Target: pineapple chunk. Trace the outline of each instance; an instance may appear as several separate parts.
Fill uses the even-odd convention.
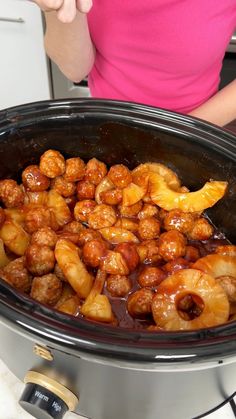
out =
[[[55,216],[57,222],[60,227],[62,227],[72,220],[71,219],[71,213],[69,208],[66,203],[65,199],[56,191],[52,189],[48,193],[47,199],[47,203],[48,207],[52,210]]]
[[[175,173],[170,169],[166,166],[160,163],[150,162],[146,162],[148,163],[141,164],[135,168],[132,172],[133,182],[136,183],[138,182],[142,174],[148,173],[156,173],[160,175],[166,182],[170,188],[174,190],[178,190],[181,186],[180,181]]]
[[[145,195],[146,193],[146,189],[139,186],[134,183],[130,183],[128,186],[123,189],[123,194],[122,205],[126,206],[130,206],[135,204],[141,200]]]
[[[30,239],[30,237],[26,231],[18,224],[12,220],[7,220],[3,225],[0,231],[0,237],[4,243],[7,248],[14,253],[19,256],[23,256],[29,243]]]
[[[179,209],[185,212],[196,212],[205,210],[207,208],[211,207],[219,200],[224,196],[228,183],[221,181],[214,181],[206,182],[204,186],[197,191],[193,192],[184,192],[184,193],[173,191],[161,176],[156,173],[151,173],[149,176],[149,184],[150,196],[153,202],[160,207],[168,211],[175,209]]]
[[[106,273],[98,270],[96,278],[93,287],[90,292],[81,309],[81,313],[87,318],[97,321],[105,322],[109,323],[114,321],[114,314],[113,316],[111,305],[107,296],[101,294],[106,278]]]
[[[105,191],[111,190],[115,187],[112,181],[106,176],[101,181],[97,186],[95,192],[95,200],[98,204],[102,204],[103,203],[100,197],[100,194],[103,192],[107,192]]]
[[[103,228],[98,231],[102,234],[103,238],[113,244],[123,243],[126,242],[139,243],[137,236],[130,231],[122,228],[116,227],[106,227],[108,228]]]
[[[93,284],[93,278],[91,274],[87,270],[83,262],[81,261],[78,250],[78,247],[68,240],[64,239],[58,239],[55,249],[55,257],[60,268],[71,286],[81,298],[86,298],[90,292]]]

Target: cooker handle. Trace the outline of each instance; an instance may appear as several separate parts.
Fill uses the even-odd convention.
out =
[[[26,385],[22,395],[19,401],[19,403],[23,409],[29,413],[34,417],[38,419],[62,419],[67,411],[74,411],[78,403],[78,398],[65,386],[51,378],[43,374],[33,371],[28,371],[24,380]]]

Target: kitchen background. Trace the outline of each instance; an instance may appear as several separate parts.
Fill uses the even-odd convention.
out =
[[[55,65],[50,62],[45,55],[43,43],[44,22],[40,11],[34,4],[24,0],[0,0],[0,36],[1,56],[0,79],[0,109],[35,101],[71,97],[83,97],[90,96],[86,80],[78,84],[74,84],[66,79]],[[4,363],[0,359],[0,419],[28,419],[33,418],[19,407],[17,402],[23,389],[23,384],[12,374]],[[223,64],[221,87],[235,78],[236,52],[236,32],[228,48]],[[228,404],[219,410],[206,417],[209,419],[232,419],[236,417],[236,411]],[[72,414],[66,414],[65,419],[80,418],[79,416]],[[19,348],[13,348],[16,357]],[[176,411],[176,419],[187,419],[179,417]]]

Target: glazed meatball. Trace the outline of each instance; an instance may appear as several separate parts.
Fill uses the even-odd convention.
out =
[[[51,274],[44,275],[39,277],[35,277],[33,278],[31,290],[30,295],[32,298],[42,303],[52,306],[56,304],[60,298],[62,293],[62,283],[59,279],[55,274],[49,273]]]
[[[91,240],[97,240],[95,239],[102,240],[103,240],[103,238],[100,232],[89,228],[86,228],[80,232],[79,237],[79,246],[84,246],[84,244]]]
[[[130,272],[134,271],[138,265],[140,261],[139,255],[136,248],[136,245],[132,243],[120,243],[113,249],[117,252],[121,253],[127,265]]]
[[[107,280],[106,287],[108,291],[112,297],[122,297],[126,296],[131,289],[132,285],[130,280],[127,276],[117,275],[109,275],[108,279]]]
[[[72,182],[67,181],[63,176],[59,176],[55,178],[54,178],[51,183],[51,188],[56,190],[59,194],[66,198],[71,196],[75,194],[76,190],[76,184]]]
[[[118,207],[120,213],[122,217],[133,217],[137,216],[137,214],[141,211],[142,207],[142,202],[140,201],[135,204],[129,206],[125,206],[121,205]]]
[[[95,195],[95,185],[89,181],[83,180],[77,183],[77,196],[78,200],[94,199]]]
[[[202,240],[200,241],[208,240],[212,235],[214,230],[210,223],[205,219],[203,218],[198,218],[194,223],[192,230],[188,233],[188,237],[193,240]]]
[[[192,230],[196,216],[190,213],[185,213],[177,209],[175,209],[166,213],[166,214],[163,221],[164,229],[168,231],[171,230],[177,230],[182,233],[185,234],[190,231]]]
[[[189,268],[189,263],[186,259],[179,257],[179,258],[172,260],[167,263],[163,266],[163,270],[169,275],[171,275],[175,273],[176,271]]]
[[[185,255],[186,249],[186,239],[183,234],[176,230],[171,230],[164,233],[162,233],[159,239],[159,253],[162,258],[167,262],[183,256]]]
[[[151,314],[152,310],[152,305],[153,293],[150,289],[146,288],[143,288],[139,290],[130,295],[127,302],[127,307],[129,314],[133,317],[143,318],[144,317]]]
[[[26,190],[29,190],[35,192],[44,191],[48,189],[50,185],[50,181],[49,178],[42,173],[37,165],[31,165],[27,167],[26,168],[22,174],[22,181],[24,186]]]
[[[149,204],[145,203],[141,211],[138,214],[139,221],[147,218],[154,217],[158,215],[158,210],[156,206],[154,205]]]
[[[138,282],[141,287],[154,287],[158,285],[166,276],[166,275],[161,268],[156,267],[152,266],[146,266],[141,272],[138,277]]]
[[[148,241],[144,241],[137,245],[137,249],[140,259],[141,262],[150,263],[158,263],[162,259],[160,255],[159,256],[159,251],[158,242],[154,240],[146,240]]]
[[[122,189],[128,186],[132,181],[132,177],[131,173],[127,167],[122,164],[116,164],[118,165],[113,165],[110,169],[108,173],[108,176],[109,178],[116,187]]]
[[[40,170],[43,174],[49,178],[55,178],[55,177],[63,175],[65,171],[65,160],[61,153],[55,150],[47,150],[41,157],[39,166]]]
[[[160,234],[160,223],[156,218],[152,217],[148,218],[145,218],[141,220],[140,219],[138,230],[139,236],[144,240],[150,240],[158,238]]]
[[[76,182],[82,180],[85,175],[86,166],[84,162],[81,158],[77,157],[75,157],[66,160],[66,166],[64,176],[65,180],[69,182]]]
[[[101,258],[105,255],[108,247],[106,243],[102,240],[94,239],[95,240],[91,240],[84,244],[83,251],[82,250],[83,260],[86,265],[88,265],[94,267],[94,268],[99,266]]]
[[[2,269],[0,273],[0,277],[14,287],[23,292],[29,292],[30,288],[31,288],[32,276],[28,271],[25,266],[25,257],[23,256],[12,261],[6,266]]]
[[[97,205],[95,201],[91,200],[82,200],[84,201],[77,202],[74,208],[74,216],[76,220],[77,221],[84,222],[88,222],[89,215],[91,214],[96,206]]]
[[[57,239],[57,234],[49,227],[43,227],[33,233],[31,237],[31,244],[36,244],[40,246],[47,246],[53,249],[54,249],[55,246],[58,238]]]
[[[185,259],[190,262],[194,262],[198,260],[200,257],[200,253],[198,249],[196,247],[192,246],[188,245],[190,246],[186,246],[186,248]]]
[[[31,234],[44,227],[50,227],[53,225],[52,220],[52,212],[46,207],[40,206],[36,206],[38,207],[33,207],[26,213],[24,227],[27,232]]]
[[[44,275],[50,272],[54,269],[55,262],[55,258],[53,250],[48,246],[41,246],[37,244],[33,244],[29,246],[28,247],[25,253],[26,262],[26,266],[29,271],[34,275],[35,275],[39,276]]]
[[[95,158],[92,159],[87,162],[86,170],[85,179],[86,180],[94,184],[94,185],[98,185],[102,179],[106,176],[107,172],[107,169],[105,164]]]
[[[113,189],[101,192],[100,195],[101,202],[108,205],[117,205],[121,203],[122,201],[123,196],[122,194],[122,190],[118,189],[119,188],[115,188]]]
[[[6,208],[10,208],[22,206],[24,202],[24,193],[22,189],[17,183],[17,182],[11,179],[0,180],[0,200],[2,201]]]
[[[110,206],[103,204],[98,204],[94,209],[89,215],[88,217],[88,221],[89,227],[95,229],[95,230],[107,227],[109,227],[115,224],[116,220],[117,219],[115,210]]]
[[[69,232],[77,234],[80,234],[82,230],[85,230],[85,228],[81,222],[75,220],[70,222],[64,226],[63,227],[63,231]]]

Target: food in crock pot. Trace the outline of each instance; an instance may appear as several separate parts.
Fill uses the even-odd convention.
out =
[[[120,163],[110,167],[95,158],[85,162],[78,156],[66,159],[58,150],[46,150],[37,164],[30,165],[23,170],[20,185],[13,179],[0,180],[0,275],[3,280],[35,300],[59,311],[78,317],[119,327],[139,329],[157,332],[163,330],[191,330],[219,325],[236,318],[236,248],[211,223],[203,211],[217,203],[224,196],[228,182],[213,180],[208,181],[197,191],[189,191],[172,170],[161,163],[149,162],[139,165],[132,170]]]

